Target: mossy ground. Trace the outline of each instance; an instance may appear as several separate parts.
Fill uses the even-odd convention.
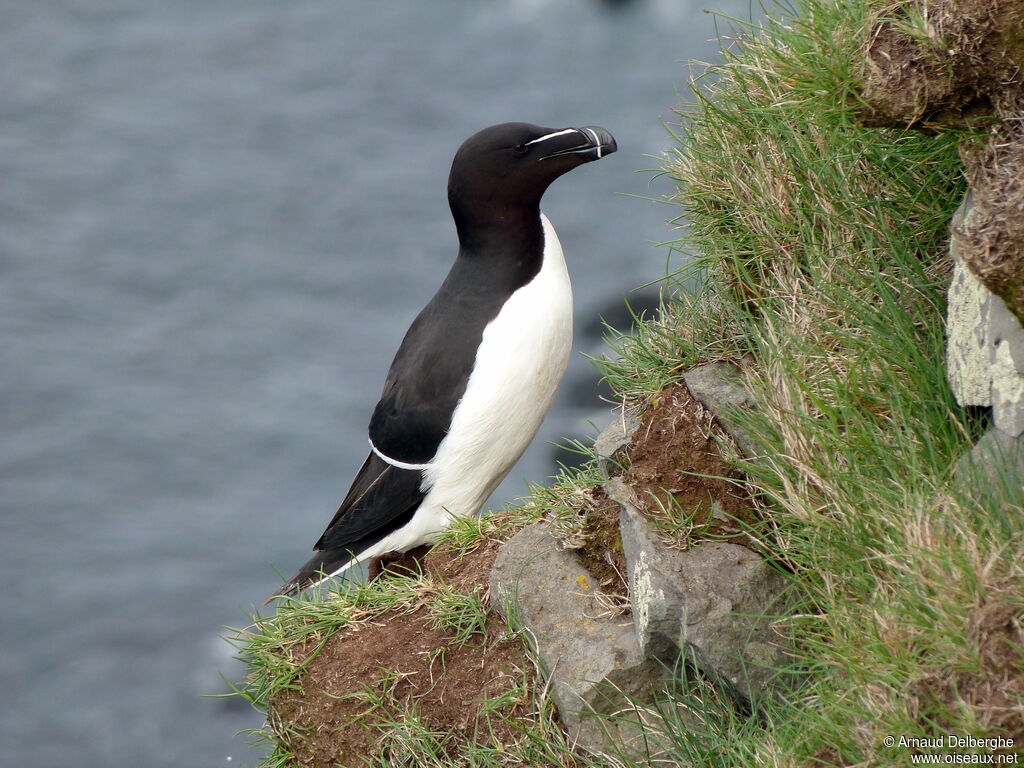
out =
[[[1024,0],[904,0],[875,8],[863,55],[862,93],[866,103],[865,118],[874,124],[899,127],[914,125],[926,130],[942,131],[953,125],[977,132],[975,140],[962,143],[961,154],[974,195],[975,217],[973,225],[959,233],[962,255],[972,272],[994,293],[1002,298],[1016,316],[1024,321],[1024,232],[1018,223],[1024,218],[1024,69]]]
[[[377,593],[405,594],[407,598],[386,611],[351,621],[327,637],[311,637],[289,651],[302,666],[300,687],[285,686],[271,695],[268,702],[277,722],[286,722],[295,735],[287,742],[294,766],[357,765],[365,758],[386,765],[402,764],[423,751],[441,761],[450,760],[459,743],[474,742],[479,750],[515,750],[523,721],[532,723],[542,715],[534,708],[537,672],[526,655],[526,644],[486,607],[487,578],[497,550],[492,541],[459,558],[444,549],[434,550],[409,570],[393,564],[376,578],[361,603],[372,606]]]
[[[658,403],[689,365],[729,358],[743,366],[756,407],[736,417],[760,447],[758,458],[731,462],[753,500],[760,524],[747,527],[787,571],[805,602],[787,624],[798,651],[790,669],[804,680],[799,690],[740,709],[707,682],[686,679],[653,719],[650,737],[672,764],[700,766],[910,766],[916,750],[887,744],[885,738],[1004,737],[1024,746],[1024,510],[1019,486],[976,495],[953,483],[953,465],[986,427],[985,415],[963,409],[953,401],[944,374],[948,223],[966,188],[957,146],[971,136],[953,128],[931,133],[865,126],[861,99],[862,55],[874,8],[860,0],[838,4],[811,0],[774,10],[778,20],[743,29],[723,49],[724,62],[706,68],[694,85],[694,102],[681,108],[676,147],[664,160],[664,171],[676,180],[684,237],[672,247],[689,258],[686,268],[668,279],[659,318],[613,340],[621,356],[600,365],[623,399],[640,403]],[[374,765],[482,765],[637,764],[636,758],[572,754],[544,700],[543,686],[523,662],[525,715],[509,714],[515,733],[496,740],[480,729],[438,731],[411,697],[392,696]],[[287,603],[244,635],[243,654],[252,669],[246,695],[261,705],[309,684],[304,675],[317,656],[295,649],[322,649],[349,625],[418,606],[440,587],[391,579],[366,587]],[[541,488],[521,508],[460,523],[445,545],[467,553],[507,537],[523,523],[554,517],[568,538],[587,535],[580,521],[600,509],[600,473],[592,462]],[[462,596],[477,594],[481,602],[447,614],[444,636],[478,636],[490,647],[498,630],[486,619],[486,596],[450,575]],[[303,735],[271,710],[268,766],[296,765],[292,739]]]

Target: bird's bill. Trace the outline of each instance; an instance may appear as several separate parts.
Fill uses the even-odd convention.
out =
[[[586,161],[599,159],[617,150],[617,144],[611,133],[605,129],[597,126],[585,126],[587,127],[565,129],[540,138],[530,143],[551,142],[551,151],[545,152],[542,159],[546,159],[568,155],[575,155]]]

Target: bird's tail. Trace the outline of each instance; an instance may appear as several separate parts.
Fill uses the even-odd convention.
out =
[[[327,579],[339,574],[355,563],[352,551],[335,549],[318,551],[274,594],[263,604],[266,605],[279,597],[292,596]]]

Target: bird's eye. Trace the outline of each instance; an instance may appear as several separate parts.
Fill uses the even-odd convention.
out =
[[[513,147],[513,151],[517,153],[521,153],[525,152],[527,148],[525,144],[520,144]]]

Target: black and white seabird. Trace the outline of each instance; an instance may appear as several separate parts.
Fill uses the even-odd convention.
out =
[[[459,240],[459,253],[442,286],[410,326],[394,359],[369,424],[369,453],[340,507],[314,548],[316,553],[275,596],[292,594],[339,574],[356,563],[432,543],[453,517],[475,515],[534,437],[553,400],[567,365],[572,339],[572,292],[562,250],[552,225],[538,207],[550,182],[576,167],[616,151],[615,139],[600,127],[550,129],[524,123],[506,123],[486,128],[465,141],[455,155],[449,178],[448,197]]]

